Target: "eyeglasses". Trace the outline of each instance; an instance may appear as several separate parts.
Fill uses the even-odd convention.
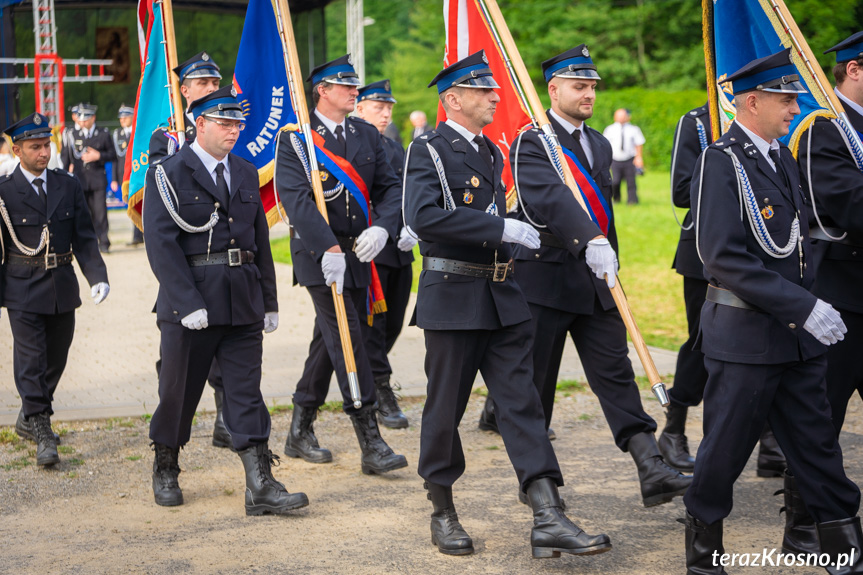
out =
[[[239,122],[227,122],[213,119],[205,116],[205,119],[222,127],[229,131],[236,127],[241,133],[246,127],[245,123]]]

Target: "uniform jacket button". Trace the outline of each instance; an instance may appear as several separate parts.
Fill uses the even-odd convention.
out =
[[[231,245],[234,245],[236,243],[235,240],[236,239],[231,239],[230,242]]]
[[[572,240],[575,245],[579,244],[579,240],[577,238]]]
[[[229,223],[233,223],[233,221],[234,221],[232,217],[229,217],[228,221]]]
[[[448,279],[448,274],[446,274],[442,277],[446,280]]]
[[[791,330],[796,329],[796,327],[797,327],[795,323],[789,323],[788,325]]]
[[[536,259],[539,259],[540,258],[540,254],[538,253],[536,253],[535,256]]]
[[[352,215],[352,220],[356,220],[356,215]]]
[[[487,242],[483,242],[482,247],[487,247]]]
[[[173,313],[174,315],[178,315],[178,311],[174,310]]]

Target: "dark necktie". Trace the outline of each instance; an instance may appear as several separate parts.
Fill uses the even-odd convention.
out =
[[[780,154],[780,150],[771,148],[768,153],[775,166],[777,174],[779,175],[785,184],[787,190],[790,188],[788,180],[787,175],[782,164]]]
[[[37,186],[39,197],[43,205],[46,209],[47,214],[47,195],[45,190],[43,186],[44,181],[40,178],[33,179],[33,183]]]
[[[336,153],[343,157],[346,157],[346,143],[344,135],[344,130],[342,126],[338,125],[335,129],[335,135],[338,146]]]
[[[620,150],[623,151],[624,149],[624,141],[625,125],[621,124],[620,146]]]
[[[575,129],[572,134],[575,144],[573,151],[585,170],[590,170],[591,166],[584,151],[583,147],[580,140],[581,140],[582,131],[579,129]]]
[[[229,199],[229,189],[224,174],[225,165],[220,162],[217,165],[215,169],[217,175],[216,180],[217,194],[224,207],[227,208],[227,203]]]
[[[479,155],[486,161],[489,167],[493,169],[493,159],[492,154],[483,136],[478,135],[473,138],[473,142],[477,143]]]

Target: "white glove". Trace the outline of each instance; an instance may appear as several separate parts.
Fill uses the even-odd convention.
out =
[[[504,229],[501,241],[521,244],[531,249],[538,249],[541,245],[538,231],[531,225],[516,219],[504,218]]]
[[[402,251],[408,252],[412,251],[413,247],[419,242],[410,226],[406,226],[401,229],[397,245],[398,249]]]
[[[825,345],[831,345],[843,340],[847,329],[839,313],[828,303],[818,298],[813,309],[803,327],[820,342]]]
[[[181,324],[186,328],[194,330],[200,330],[208,327],[208,313],[206,309],[199,309],[181,319]]]
[[[264,333],[266,334],[274,332],[278,328],[279,319],[278,312],[266,312],[264,320]]]
[[[366,263],[372,261],[380,252],[386,244],[389,234],[384,228],[377,226],[371,226],[365,230],[357,237],[355,252],[360,262]]]
[[[344,276],[346,269],[345,253],[325,252],[323,256],[321,265],[326,285],[329,286],[335,283],[337,287],[337,293],[341,294],[343,290],[344,280]]]
[[[607,281],[608,287],[613,288],[616,282],[616,277],[619,267],[617,257],[615,252],[606,238],[597,238],[589,241],[586,250],[585,255],[587,264],[593,272],[599,279]]]
[[[105,282],[99,282],[91,287],[91,297],[96,305],[100,304],[108,295],[110,290],[109,284]]]

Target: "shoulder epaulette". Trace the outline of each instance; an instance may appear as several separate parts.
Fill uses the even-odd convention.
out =
[[[370,126],[372,125],[367,121],[357,116],[347,116],[347,120],[355,122],[359,124],[366,124]]]
[[[439,136],[440,135],[436,130],[432,130],[430,131],[425,133],[418,137],[417,139],[419,139],[427,141]]]

